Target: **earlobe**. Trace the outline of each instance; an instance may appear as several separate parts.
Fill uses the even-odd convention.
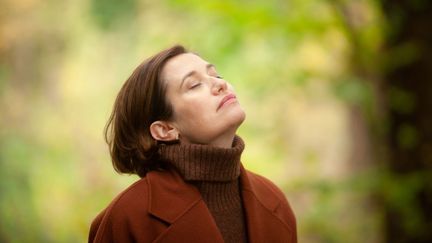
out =
[[[153,138],[158,141],[162,141],[166,142],[178,140],[179,135],[177,129],[167,122],[163,121],[154,121],[150,126],[150,132]]]

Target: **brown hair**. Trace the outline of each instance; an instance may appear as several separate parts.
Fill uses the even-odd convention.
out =
[[[165,87],[161,79],[161,72],[166,62],[173,57],[187,52],[183,46],[177,45],[162,51],[146,60],[138,66],[124,84],[119,93],[114,104],[113,110],[104,130],[106,143],[108,143],[114,169],[120,173],[125,173],[138,174],[141,178],[149,171],[165,168],[163,162],[157,159],[158,142],[151,135],[149,128],[154,121],[161,120],[169,120],[173,114],[172,106],[168,102],[165,96]]]

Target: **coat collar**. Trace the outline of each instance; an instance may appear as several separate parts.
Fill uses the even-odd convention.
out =
[[[170,171],[166,172],[157,172],[149,173],[147,177],[149,186],[149,212],[166,222],[172,224],[189,209],[199,202],[202,198],[198,190],[193,186],[184,182],[180,175],[174,171]],[[241,168],[240,179],[242,187],[242,197],[246,194],[251,193],[260,203],[264,207],[270,211],[274,211],[279,205],[280,201],[269,188],[265,187],[259,186],[260,182],[255,178],[250,178],[250,177],[242,165]],[[248,203],[243,199],[245,207]]]
[[[166,171],[162,172],[152,172],[147,175],[147,179],[149,187],[149,213],[163,221],[171,225],[164,234],[162,234],[156,242],[168,242],[175,237],[182,235],[188,239],[193,236],[194,242],[200,242],[201,239],[206,239],[202,242],[223,242],[222,236],[210,212],[206,206],[198,190],[193,186],[184,182],[182,178],[174,171]],[[268,239],[274,237],[272,242],[283,242],[293,233],[289,226],[278,216],[276,212],[281,203],[281,199],[277,197],[275,191],[271,188],[263,177],[258,176],[246,171],[242,165],[240,177],[241,190],[245,212],[245,221],[247,226],[249,242],[269,242]]]
[[[197,242],[220,243],[224,242],[223,238],[211,214],[205,204],[198,190],[193,186],[184,182],[182,178],[174,171],[168,172],[159,172],[149,173],[147,177],[149,188],[149,213],[170,225],[153,243],[184,242]]]
[[[252,176],[249,176],[253,173],[249,172],[247,173],[243,166],[241,168],[241,174],[240,178],[242,190],[243,199],[245,194],[250,193],[267,209],[270,211],[274,211],[278,207],[280,203],[280,199],[276,196],[274,191],[272,191],[267,187],[262,186],[264,179]]]
[[[297,242],[295,228],[291,225],[289,225],[286,213],[289,209],[281,204],[287,199],[282,198],[283,195],[271,182],[264,178],[251,172],[246,172],[243,167],[241,179],[243,206],[244,206],[248,232],[248,242],[252,243],[267,242]]]
[[[149,188],[149,212],[162,220],[171,224],[175,222],[180,217],[201,200],[201,196],[198,190],[191,185],[185,183],[178,173],[171,171],[166,172],[157,172],[149,173],[147,177]]]

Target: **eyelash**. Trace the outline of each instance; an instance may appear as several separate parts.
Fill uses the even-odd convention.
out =
[[[197,83],[191,86],[189,89],[193,89],[196,88],[201,85],[201,82]],[[216,76],[215,77],[215,78],[222,79],[223,79],[223,77],[218,75]]]
[[[197,83],[191,86],[190,89],[192,89],[196,88],[201,85],[201,82]]]

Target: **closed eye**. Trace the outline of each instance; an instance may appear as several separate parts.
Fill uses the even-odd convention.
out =
[[[201,84],[201,82],[194,84],[188,89],[194,89],[200,86]]]

